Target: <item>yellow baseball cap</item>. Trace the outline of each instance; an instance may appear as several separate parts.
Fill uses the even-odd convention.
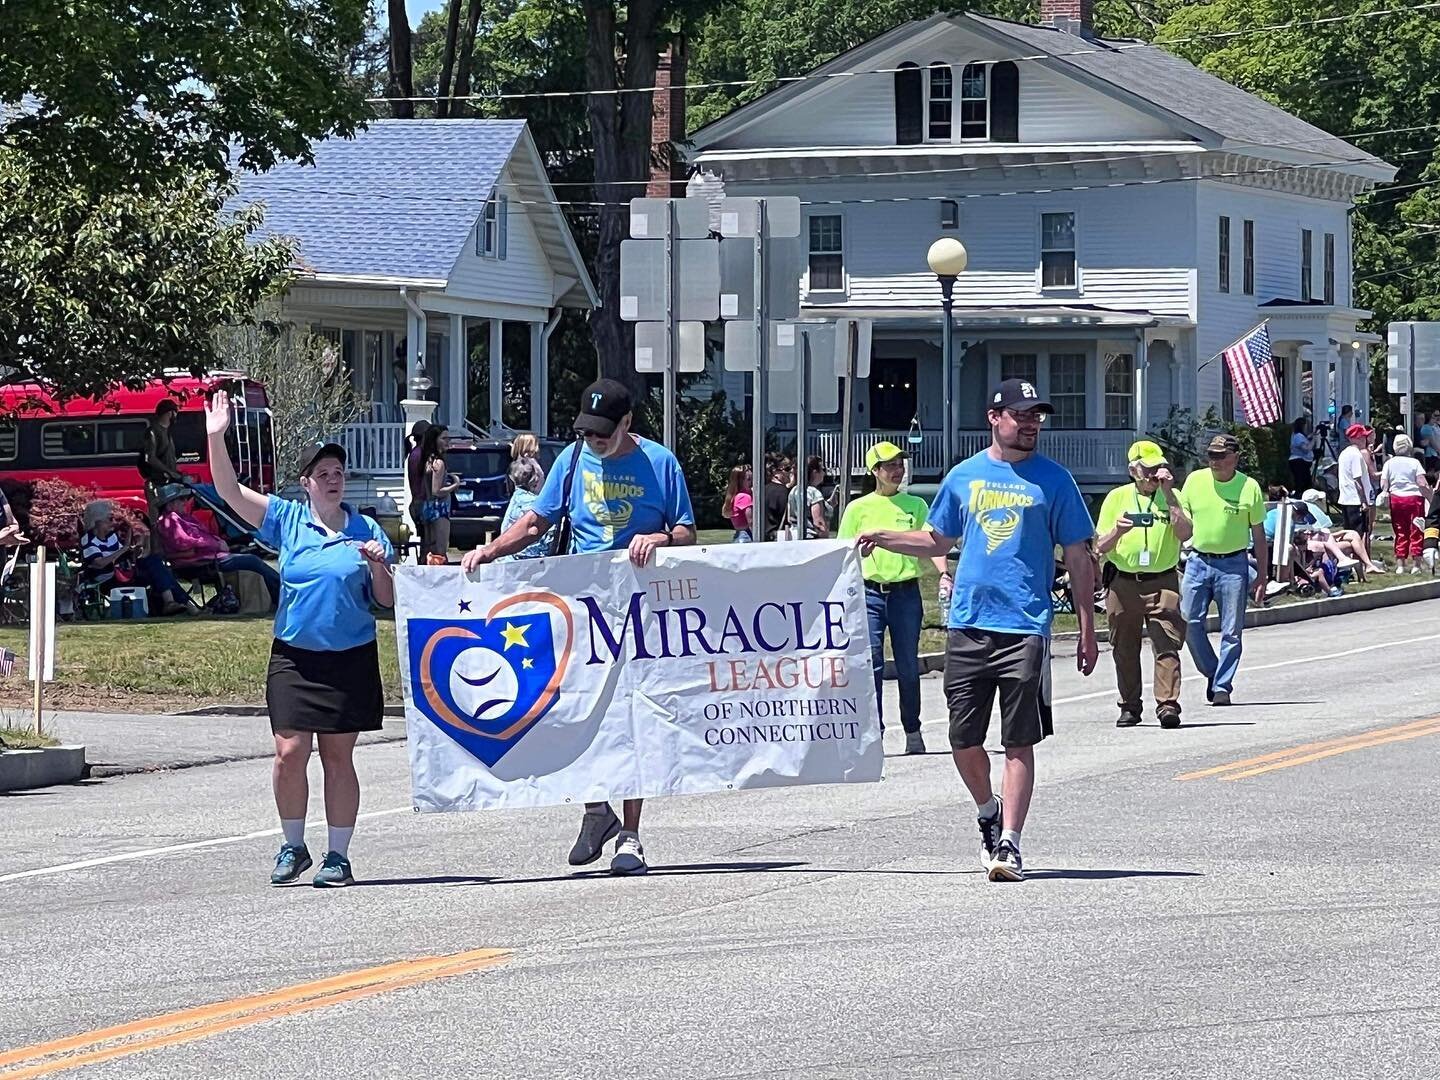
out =
[[[878,464],[905,457],[905,452],[900,446],[888,441],[882,441],[872,446],[867,452],[865,461],[867,470],[873,470]]]
[[[1138,462],[1143,466],[1152,468],[1168,463],[1165,453],[1155,442],[1146,440],[1140,440],[1132,444],[1127,453],[1127,460],[1132,463]]]

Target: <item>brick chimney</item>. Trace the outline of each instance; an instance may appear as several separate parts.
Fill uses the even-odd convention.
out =
[[[676,36],[660,56],[656,73],[653,109],[652,142],[652,161],[646,194],[650,197],[684,197],[685,170],[675,145],[686,138],[686,95],[684,87],[687,80],[688,50],[684,37]]]
[[[1040,23],[1083,37],[1093,36],[1093,0],[1040,0]]]

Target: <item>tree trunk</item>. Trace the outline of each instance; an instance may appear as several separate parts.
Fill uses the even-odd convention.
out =
[[[590,317],[601,376],[618,380],[628,386],[639,400],[645,393],[645,381],[633,365],[633,327],[619,318],[620,246],[628,231],[628,200],[638,192],[625,182],[648,176],[653,102],[650,93],[600,93],[588,97],[587,114],[594,147],[596,201],[601,202],[595,274],[601,305]],[[618,87],[616,23],[614,0],[585,0],[587,30],[586,89],[612,92]],[[655,0],[632,0],[628,7],[623,52],[625,56],[624,85],[628,88],[653,87],[658,60],[655,38],[659,7]]]
[[[459,32],[462,0],[449,0],[446,37],[437,92],[436,118],[446,118],[454,114],[453,109],[451,78],[453,73]]]
[[[471,113],[470,103],[464,99],[471,93],[473,56],[480,18],[482,11],[482,0],[469,0],[466,14],[465,25],[459,48],[454,92],[457,99],[452,104],[450,112],[451,117],[464,117]]]
[[[408,99],[414,97],[411,31],[406,11],[405,0],[388,0],[389,32],[389,82],[387,96],[398,99],[391,104],[393,118],[414,119],[414,103]]]

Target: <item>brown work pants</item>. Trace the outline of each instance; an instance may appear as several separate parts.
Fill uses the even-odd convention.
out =
[[[1154,656],[1154,690],[1157,706],[1178,705],[1181,686],[1181,668],[1180,653],[1185,643],[1186,625],[1180,613],[1180,594],[1177,573],[1173,569],[1142,580],[1123,574],[1115,574],[1106,599],[1109,635],[1116,671],[1120,705],[1122,709],[1141,710],[1143,701],[1141,666],[1142,637],[1148,631]]]

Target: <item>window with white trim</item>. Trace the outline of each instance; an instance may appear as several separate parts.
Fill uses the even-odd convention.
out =
[[[1000,357],[1000,380],[1019,379],[1033,384],[1038,384],[1038,359],[1036,354],[1002,353]]]
[[[843,224],[841,215],[812,215],[808,222],[808,290],[812,292],[819,291],[844,291],[845,281],[843,258]]]
[[[1058,353],[1049,353],[1049,399],[1055,410],[1051,422],[1056,429],[1083,429],[1086,425],[1086,381],[1087,355],[1083,353]]]
[[[1041,214],[1041,288],[1046,289],[1074,289],[1077,283],[1075,228],[1075,214],[1071,212],[1054,212]]]
[[[972,62],[962,69],[960,92],[960,136],[963,141],[986,141],[989,137],[989,65]]]
[[[492,194],[486,203],[476,229],[476,243],[475,252],[477,256],[502,260],[506,258],[506,243],[508,204],[508,196]]]
[[[1331,305],[1335,304],[1336,291],[1335,235],[1327,232],[1324,236],[1323,261],[1323,298],[1325,303]]]
[[[1133,354],[1120,352],[1109,352],[1104,354],[1104,385],[1105,427],[1112,430],[1129,430],[1136,426],[1134,417],[1135,393],[1135,363]]]
[[[952,137],[953,95],[953,73],[950,66],[937,62],[931,64],[928,70],[929,82],[927,100],[927,139],[931,141],[949,142]]]
[[[1227,294],[1230,290],[1230,264],[1231,252],[1230,217],[1220,215],[1218,233],[1218,288],[1220,292]]]
[[[1301,231],[1300,300],[1307,303],[1313,296],[1313,231],[1306,229]]]
[[[1243,288],[1244,295],[1255,295],[1255,224],[1253,220],[1245,219],[1242,226]]]

